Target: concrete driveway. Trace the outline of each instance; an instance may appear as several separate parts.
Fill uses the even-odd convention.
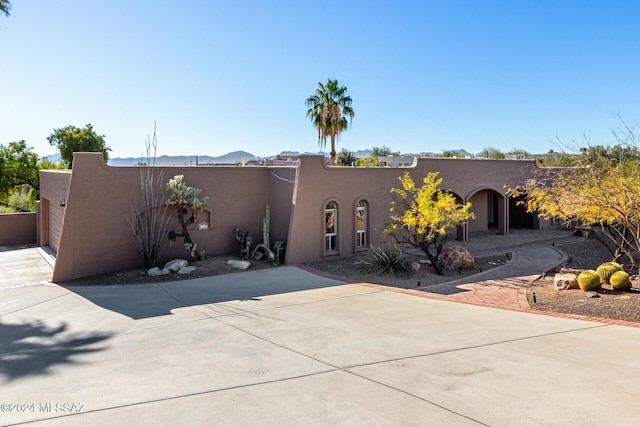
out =
[[[533,425],[630,426],[638,423],[640,329],[538,315],[423,298],[377,287],[349,284],[318,276],[295,267],[282,268],[155,285],[63,288],[53,284],[0,289],[0,378],[2,394],[1,425],[26,425],[42,419],[49,426],[122,425],[430,425],[438,426],[477,425],[509,426]]]
[[[36,247],[30,248],[21,248],[0,246],[0,287],[45,283],[51,280],[55,260],[47,251],[45,248]]]

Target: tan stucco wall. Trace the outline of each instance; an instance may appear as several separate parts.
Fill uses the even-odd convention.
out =
[[[65,202],[68,195],[72,172],[71,170],[40,170],[40,197],[49,199],[53,203]]]
[[[141,266],[132,230],[127,220],[135,209],[135,200],[141,200],[140,181],[140,167],[110,167],[105,164],[101,155],[93,153],[75,153],[73,167],[66,203],[62,235],[53,276],[54,282]],[[156,167],[156,176],[162,173],[162,184],[159,193],[165,201],[170,195],[165,189],[165,183],[176,175],[182,174],[189,186],[202,188],[201,197],[209,196],[208,211],[197,222],[206,221],[210,223],[210,229],[198,230],[197,223],[190,226],[190,232],[199,249],[211,255],[235,253],[239,247],[233,235],[233,225],[249,231],[256,243],[261,242],[261,228],[266,204],[271,202],[272,239],[285,240],[289,219],[281,218],[289,213],[293,185],[277,178],[271,174],[271,167],[251,167],[220,166],[216,167]],[[189,254],[178,237],[177,243],[170,247],[166,245],[161,252],[162,261],[177,257],[188,258]],[[277,175],[292,181],[294,174],[294,168],[275,168]],[[44,188],[42,197],[56,201],[55,186]],[[269,185],[272,179],[283,182],[276,185],[280,194],[270,196]],[[167,213],[175,219],[175,208],[169,206]],[[179,231],[177,220],[173,220],[173,229]],[[285,206],[280,206],[282,200],[286,200]]]
[[[329,167],[321,156],[301,156],[297,167],[157,167],[155,175],[162,174],[160,192],[164,201],[170,196],[164,184],[175,175],[183,174],[188,185],[202,189],[201,196],[210,198],[206,211],[198,220],[210,223],[209,229],[199,231],[196,223],[191,226],[193,240],[209,255],[236,254],[239,248],[232,233],[234,225],[252,234],[254,245],[262,241],[262,220],[267,202],[271,211],[271,245],[277,240],[287,241],[286,264],[293,264],[324,258],[324,207],[329,200],[338,204],[338,256],[348,256],[356,253],[355,238],[355,216],[357,201],[366,200],[368,204],[368,243],[379,245],[389,240],[381,232],[389,217],[390,188],[400,185],[397,179],[407,170],[418,184],[428,172],[438,171],[443,179],[441,187],[456,194],[462,202],[473,201],[478,216],[457,234],[465,239],[469,230],[487,229],[487,194],[498,193],[498,232],[508,234],[509,203],[505,203],[504,196],[508,188],[524,183],[531,175],[535,166],[534,161],[503,161],[433,158],[419,158],[412,166],[396,168],[380,167]],[[59,281],[141,266],[132,230],[127,220],[136,209],[135,200],[140,200],[140,167],[108,167],[98,153],[75,153],[73,172],[42,171],[41,176],[41,241],[46,242],[46,210],[50,203],[65,203],[63,227],[53,279]],[[174,247],[165,246],[161,253],[162,262],[175,257],[189,258],[179,237]],[[169,207],[175,231],[179,231],[174,208]]]
[[[37,222],[38,246],[49,246],[49,207],[52,203],[58,206],[66,202],[68,196],[71,177],[71,170],[40,170],[40,201],[37,207]]]
[[[324,207],[330,199],[338,203],[338,253],[343,256],[355,254],[355,207],[358,200],[363,199],[369,201],[370,239],[371,244],[383,244],[386,238],[381,234],[384,224],[389,218],[390,189],[399,185],[397,178],[407,170],[418,185],[428,172],[439,172],[443,180],[441,188],[452,191],[466,203],[477,193],[487,189],[501,194],[500,207],[502,220],[498,223],[499,232],[509,233],[504,218],[508,218],[507,205],[503,198],[508,188],[524,183],[529,178],[535,166],[535,161],[511,161],[434,158],[419,158],[411,167],[390,168],[334,167],[326,166],[321,156],[301,156],[294,195],[292,221],[289,227],[289,242],[287,252],[287,263],[292,264],[324,258]],[[486,221],[486,196],[477,196],[478,201],[485,200],[483,205],[475,207],[482,213],[479,219],[471,220],[469,227],[473,229],[486,229],[486,225],[477,224],[472,221]]]
[[[0,214],[0,246],[7,246],[20,245],[32,243],[36,243],[37,237],[36,212],[30,212],[28,213],[16,213]]]
[[[277,241],[286,241],[288,237],[289,225],[292,208],[292,200],[294,188],[296,169],[292,167],[272,167],[267,169],[269,174],[268,188],[269,194],[270,216],[271,221],[270,226],[271,246]]]

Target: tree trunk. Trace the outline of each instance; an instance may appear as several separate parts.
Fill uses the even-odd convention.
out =
[[[438,275],[443,275],[444,273],[442,267],[439,263],[438,259],[438,255],[434,256],[428,249],[424,252],[427,257],[431,262],[435,270]]]
[[[330,163],[331,167],[336,165],[336,161],[337,155],[335,147],[335,140],[336,136],[333,132],[331,135],[331,144],[330,159]]]
[[[444,246],[447,240],[448,234],[442,235],[436,235],[433,240],[425,244],[420,246],[423,251],[428,258],[432,263],[435,270],[438,275],[444,275],[444,271],[443,267],[440,263],[440,256],[442,252]],[[435,255],[431,253],[430,249],[429,249],[432,244],[435,251]]]

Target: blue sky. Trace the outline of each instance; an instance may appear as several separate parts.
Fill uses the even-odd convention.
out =
[[[567,142],[589,133],[591,144],[615,144],[610,130],[621,127],[620,116],[631,125],[640,121],[639,38],[640,2],[634,1],[363,1],[188,1],[138,0],[33,2],[13,0],[10,18],[0,17],[0,144],[24,138],[41,156],[57,152],[45,139],[55,128],[92,123],[97,132],[105,135],[113,157],[139,157],[156,121],[160,155],[219,155],[241,149],[263,157],[285,150],[318,151],[317,133],[306,116],[305,99],[314,92],[318,82],[336,78],[352,97],[355,116],[351,129],[343,134],[337,147],[355,150],[385,145],[402,153],[464,148],[474,154],[490,146],[506,151],[516,148],[538,153],[560,148],[553,142],[557,137]]]

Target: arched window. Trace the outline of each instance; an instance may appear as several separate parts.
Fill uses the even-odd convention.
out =
[[[337,206],[335,202],[329,202],[325,207],[325,253],[337,253]]]
[[[357,203],[356,209],[356,249],[366,248],[368,245],[367,226],[368,228],[368,205],[366,201],[362,200]]]

